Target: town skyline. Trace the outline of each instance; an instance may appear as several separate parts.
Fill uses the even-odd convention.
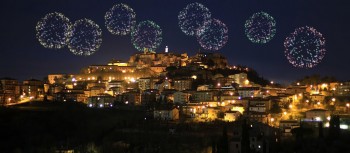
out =
[[[350,76],[348,72],[344,71],[349,64],[346,40],[349,33],[348,27],[349,23],[345,20],[350,14],[346,6],[350,6],[347,2],[309,1],[296,1],[278,2],[274,1],[258,2],[254,0],[242,2],[220,1],[171,1],[167,2],[153,1],[144,2],[130,1],[123,1],[99,3],[93,0],[81,2],[59,1],[49,2],[23,1],[5,1],[2,10],[9,13],[3,13],[3,18],[8,23],[1,25],[2,29],[10,29],[3,31],[1,39],[4,44],[1,54],[4,60],[0,61],[1,77],[10,77],[22,80],[33,78],[40,79],[52,73],[78,73],[82,67],[95,64],[104,64],[113,59],[128,60],[129,56],[139,52],[131,45],[130,36],[116,36],[109,33],[105,26],[103,17],[107,10],[117,3],[124,3],[135,9],[137,22],[145,20],[152,20],[158,23],[163,31],[163,41],[156,50],[157,54],[164,51],[165,46],[169,46],[169,51],[180,54],[185,52],[192,56],[200,50],[205,52],[220,53],[228,59],[230,65],[241,65],[254,68],[262,77],[282,83],[290,83],[307,75],[318,74],[322,76],[333,76],[340,80],[346,81]],[[102,28],[103,43],[96,53],[88,57],[83,57],[72,55],[67,48],[56,50],[43,48],[35,37],[35,27],[38,21],[48,13],[61,12],[73,21],[83,18],[88,18],[93,20]],[[208,7],[214,16],[220,19],[228,26],[229,36],[227,44],[218,51],[208,51],[201,48],[195,38],[184,35],[178,25],[177,16],[180,10],[192,2],[199,2]],[[285,57],[283,43],[286,37],[296,28],[302,26],[312,26],[324,35],[326,42],[326,53],[324,58],[316,67],[308,69],[294,68]],[[244,23],[254,12],[265,11],[275,18],[277,30],[275,37],[268,44],[255,44],[249,41],[244,33]]]

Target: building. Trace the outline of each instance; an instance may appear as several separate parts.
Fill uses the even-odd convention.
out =
[[[0,103],[3,105],[5,105],[9,103],[13,103],[17,101],[17,99],[20,95],[20,88],[18,80],[10,78],[2,78],[0,79],[1,89],[2,93],[0,93],[1,99],[2,101]]]
[[[60,92],[55,93],[54,96],[54,101],[65,102],[85,102],[87,97],[86,96],[83,90],[78,90],[71,89],[67,90],[63,90]]]
[[[244,86],[244,85],[246,81],[247,79],[248,81],[247,74],[245,73],[240,73],[233,75],[229,75],[228,77],[233,79],[235,83],[240,84],[238,85]]]
[[[249,120],[255,122],[253,121],[267,124],[269,123],[269,118],[270,118],[268,113],[264,112],[249,112]]]
[[[188,90],[192,88],[192,79],[175,79],[174,82],[174,89],[178,90],[179,91]]]
[[[177,91],[179,92],[175,92],[174,95],[174,103],[184,104],[189,102],[189,99],[191,95],[192,94],[186,91]]]
[[[312,100],[310,101],[319,102],[323,102],[325,98],[325,96],[320,94],[313,94],[308,97]]]
[[[23,81],[22,90],[22,96],[37,98],[40,96],[43,97],[44,91],[44,89],[43,82],[39,80],[33,79],[29,79],[31,80],[27,80]]]
[[[147,77],[149,78],[139,78],[138,81],[138,86],[140,90],[144,90],[151,89],[151,78]]]
[[[90,87],[90,92],[88,96],[88,97],[97,96],[101,94],[104,94],[105,92],[105,88],[100,86],[95,86],[91,88]]]
[[[238,93],[240,97],[241,95],[241,98],[250,97],[257,97],[255,96],[259,95],[260,91],[260,87],[239,87],[238,89]]]
[[[108,94],[99,94],[101,95],[89,97],[87,101],[87,106],[90,107],[104,108],[113,107],[114,101],[115,101],[115,97],[112,96]]]
[[[297,86],[292,86],[287,88],[286,90],[286,94],[288,94],[293,95],[302,93],[306,92],[307,87],[306,86],[296,85]]]
[[[251,100],[250,98],[248,102],[249,104],[248,108],[249,112],[263,112],[268,113],[270,111],[272,104],[271,106],[271,101],[270,99],[258,98],[252,98]]]
[[[283,131],[284,135],[289,136],[291,136],[292,135],[291,130],[300,126],[299,121],[297,120],[281,120],[279,123],[279,128]]]
[[[312,109],[305,112],[305,117],[307,120],[318,121],[325,121],[323,122],[327,121],[327,118],[330,117],[330,111],[323,109]]]
[[[159,120],[178,120],[179,118],[179,110],[176,108],[159,108],[153,111],[154,117],[154,119]]]
[[[197,91],[192,94],[192,99],[189,100],[192,100],[194,102],[200,102],[213,101],[214,99],[215,94],[216,96],[216,92],[214,91]]]
[[[225,111],[224,117],[224,121],[231,122],[236,121],[241,115],[242,114],[238,111],[227,111],[226,113]]]
[[[61,83],[62,81],[62,80],[66,79],[67,75],[68,74],[49,74],[48,77],[49,84]]]
[[[148,105],[146,106],[152,105],[156,103],[158,101],[159,97],[160,94],[158,90],[154,89],[147,89],[149,90],[145,90],[141,95],[141,104],[144,105]]]
[[[342,96],[349,96],[350,94],[350,82],[344,82],[342,83],[341,83],[337,86],[335,91],[335,95]]]

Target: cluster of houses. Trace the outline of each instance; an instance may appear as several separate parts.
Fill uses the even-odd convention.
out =
[[[286,87],[275,86],[273,82],[264,87],[249,80],[247,75],[248,69],[242,67],[228,66],[227,61],[223,56],[211,53],[199,53],[192,57],[182,54],[178,55],[170,53],[143,53],[133,55],[128,62],[113,60],[105,65],[92,65],[82,69],[80,74],[51,74],[43,81],[31,79],[21,83],[17,80],[8,78],[0,78],[0,103],[4,105],[32,100],[46,100],[68,102],[84,102],[88,107],[107,108],[112,108],[116,105],[145,106],[153,111],[153,118],[161,120],[177,120],[181,117],[185,117],[187,121],[204,122],[219,120],[233,122],[244,116],[249,118],[249,120],[280,128],[287,132],[299,125],[301,120],[306,121],[322,121],[327,122],[332,114],[349,114],[350,100],[350,82],[341,82],[314,84],[304,84],[296,83]],[[174,67],[181,72],[191,72],[188,74],[173,76],[168,74],[167,68]],[[212,72],[217,68],[233,69],[237,72],[227,75]]]

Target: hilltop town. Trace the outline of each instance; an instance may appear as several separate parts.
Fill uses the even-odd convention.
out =
[[[128,61],[113,59],[109,61],[104,65],[90,65],[81,69],[81,71],[74,74],[48,74],[47,78],[43,80],[30,79],[22,82],[9,78],[2,78],[0,86],[0,101],[3,106],[15,106],[35,101],[45,103],[51,102],[66,103],[79,103],[90,109],[108,110],[112,109],[125,110],[138,110],[143,113],[144,120],[155,120],[173,124],[186,123],[212,123],[216,122],[239,123],[238,130],[231,135],[228,143],[230,152],[241,152],[247,144],[251,150],[259,151],[272,149],[275,143],[292,138],[298,133],[299,128],[313,129],[310,135],[317,137],[324,133],[332,133],[334,127],[338,128],[337,136],[341,131],[348,131],[350,122],[350,82],[342,82],[330,80],[309,80],[305,79],[287,86],[283,86],[272,81],[266,80],[250,67],[229,65],[225,57],[217,53],[198,53],[193,56],[189,56],[185,53],[181,54],[168,53],[166,49],[165,53],[144,52],[132,55]],[[248,132],[241,129],[250,127],[250,143],[245,142],[244,134]]]

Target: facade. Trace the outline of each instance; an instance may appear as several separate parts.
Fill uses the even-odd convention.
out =
[[[286,89],[286,93],[291,95],[298,94],[306,92],[306,88],[308,87],[304,86],[296,85],[298,86],[293,86],[289,87]]]
[[[179,110],[176,108],[164,108],[162,109],[158,109],[154,110],[154,119],[159,120],[178,120],[179,118]]]
[[[330,112],[328,110],[322,109],[311,109],[313,110],[309,110],[305,112],[305,118],[309,120],[316,121],[327,121],[327,117],[331,116],[330,115]]]
[[[174,95],[174,103],[177,103],[184,104],[189,102],[189,99],[191,95],[189,92],[183,91],[177,91],[179,92],[175,92]]]
[[[144,105],[151,105],[158,101],[159,95],[160,95],[158,90],[152,89],[147,89],[149,90],[145,90],[141,95],[141,104]]]
[[[101,95],[89,97],[87,100],[87,106],[90,107],[104,108],[113,107],[113,104],[115,100],[115,97],[112,96],[107,94],[99,94]]]
[[[241,113],[237,111],[227,111],[226,113],[225,111],[224,117],[224,121],[231,122],[236,121],[241,115]]]
[[[192,96],[192,100],[195,102],[200,102],[213,101],[214,99],[215,94],[216,96],[216,92],[212,91],[198,91],[194,92]]]
[[[279,127],[283,132],[284,133],[286,134],[284,135],[291,135],[291,131],[292,129],[300,126],[300,125],[298,120],[281,120],[279,123]]]
[[[228,76],[230,77],[228,78],[232,78],[234,81],[236,83],[243,86],[246,80],[248,80],[247,75],[246,73],[239,73],[237,74]]]
[[[2,105],[6,105],[7,104],[16,102],[17,98],[19,97],[21,93],[20,92],[20,88],[18,80],[17,80],[10,78],[2,78],[1,80],[0,78],[1,87],[0,85],[1,89],[0,91],[2,91],[1,96],[2,97],[1,99],[2,101],[0,102]]]
[[[138,86],[140,90],[143,90],[152,89],[151,86],[151,78],[142,78],[138,79]]]
[[[192,88],[192,79],[175,79],[174,82],[174,89],[178,90],[179,91],[188,90]]]
[[[22,90],[22,95],[24,95],[28,97],[38,98],[39,96],[43,97],[44,91],[44,89],[43,82],[39,80],[31,79],[32,80],[27,80],[23,81]]]
[[[66,76],[66,74],[49,74],[48,77],[49,84],[53,84],[58,83],[60,83],[56,81],[61,80],[65,78]]]
[[[268,124],[269,122],[269,114],[264,112],[249,112],[249,120],[252,121],[263,123]]]
[[[254,99],[249,99],[249,111],[252,112],[263,112],[268,113],[270,111],[271,107],[271,101],[270,99],[256,98],[252,98]]]
[[[249,97],[257,97],[255,96],[259,95],[260,89],[259,87],[239,87],[238,90],[239,97],[240,95],[242,98]]]
[[[83,90],[61,90],[63,91],[54,94],[54,99],[55,101],[64,102],[84,102],[86,101],[86,97]]]

